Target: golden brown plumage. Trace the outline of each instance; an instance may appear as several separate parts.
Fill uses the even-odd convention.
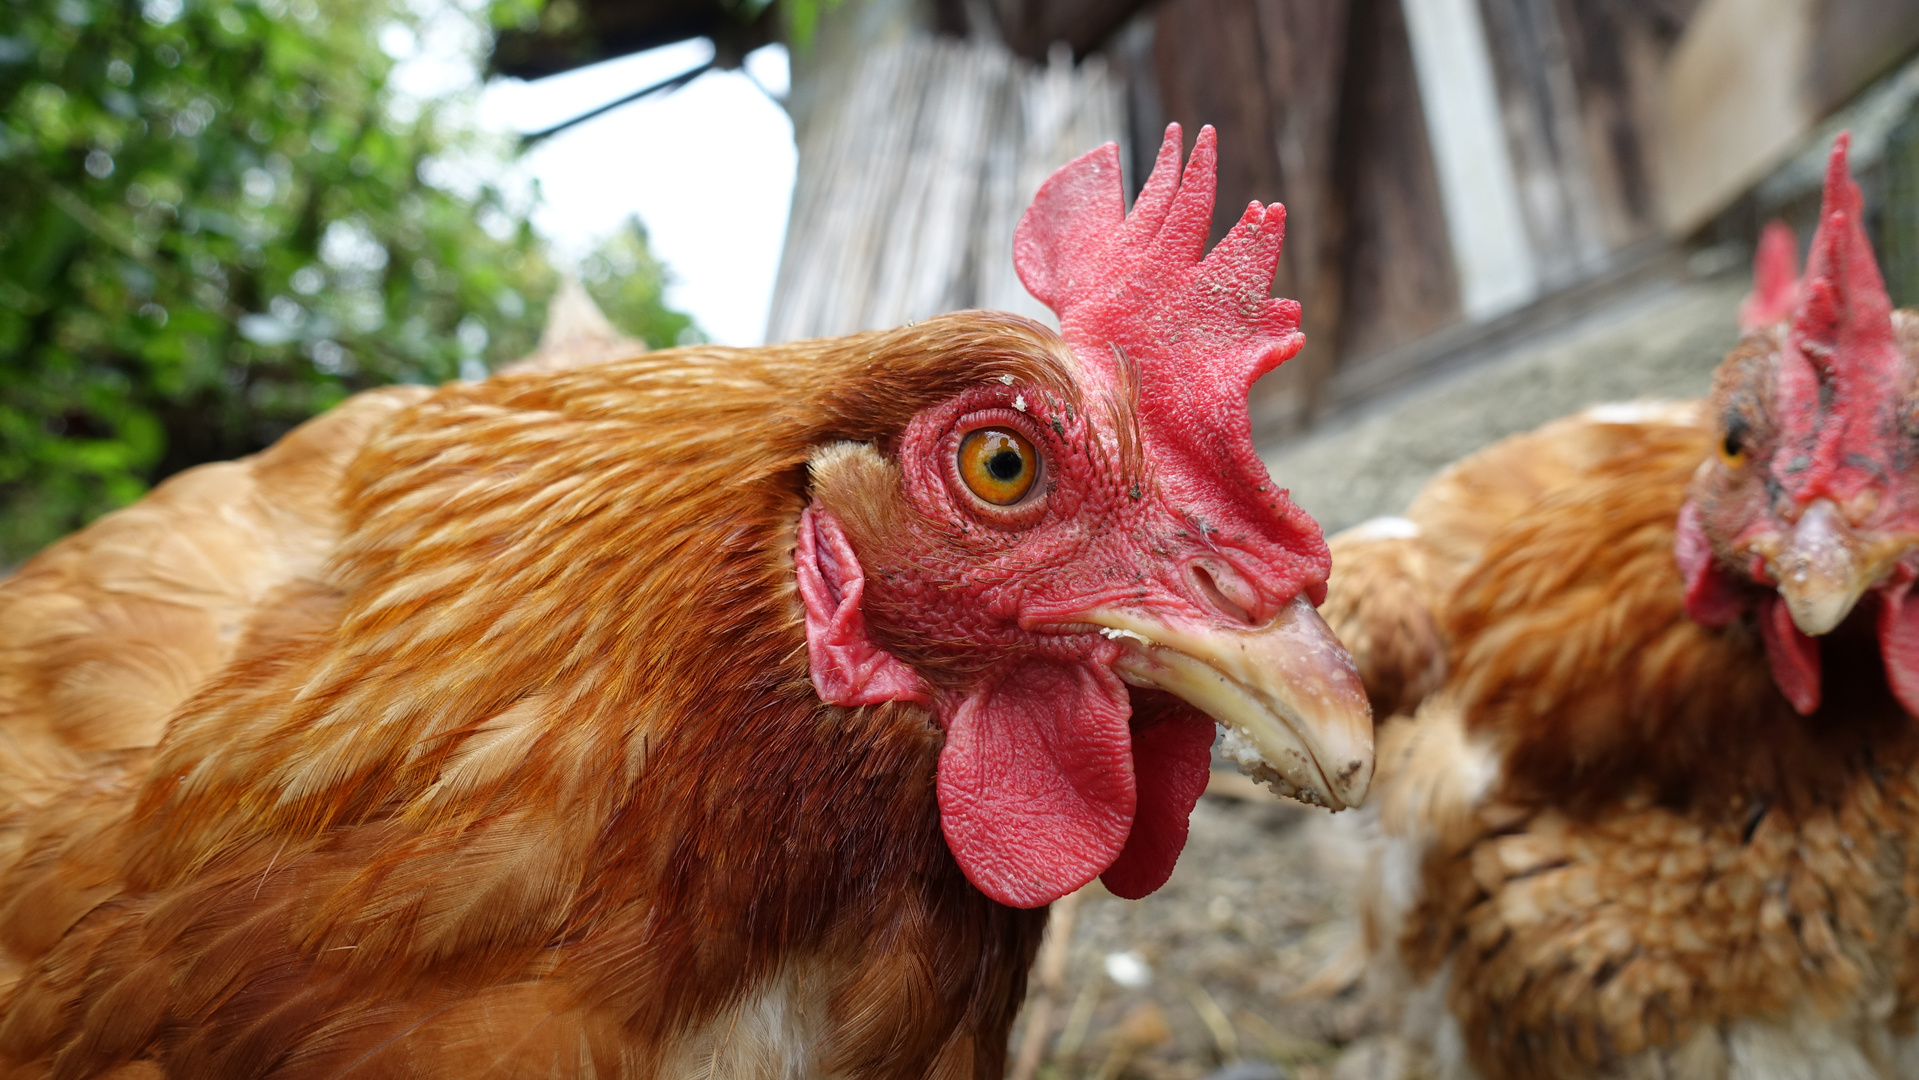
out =
[[[1445,672],[1444,651],[1431,613],[1437,606],[1437,578],[1440,572],[1426,546],[1418,541],[1415,527],[1407,518],[1379,519],[1328,539],[1334,565],[1328,595],[1320,612],[1353,656],[1376,715],[1382,718],[1405,713],[1437,687]]]
[[[1115,145],[1091,153],[1047,181],[1015,238],[1022,278],[1062,316],[1058,334],[1014,316],[962,311],[898,330],[750,350],[701,347],[638,356],[604,333],[547,342],[540,357],[483,382],[364,395],[248,462],[196,470],[48,552],[1,586],[0,693],[0,1017],[0,1075],[28,1077],[996,1077],[1048,904],[1098,876],[1122,896],[1146,896],[1173,872],[1221,720],[1246,766],[1321,806],[1357,804],[1371,780],[1372,723],[1355,671],[1311,606],[1328,573],[1320,529],[1271,484],[1251,445],[1247,387],[1299,347],[1297,305],[1268,296],[1284,210],[1256,206],[1210,257],[1212,133],[1181,176],[1175,127],[1149,187],[1125,213]]]
[[[1436,1049],[1444,1075],[1502,1080],[1652,1077],[1697,1080],[1919,1076],[1919,708],[1919,606],[1907,602],[1919,570],[1919,312],[1893,312],[1872,257],[1842,135],[1835,143],[1807,274],[1798,279],[1790,230],[1769,227],[1738,344],[1717,369],[1711,398],[1692,406],[1603,406],[1494,446],[1455,466],[1423,492],[1392,539],[1338,541],[1366,566],[1417,565],[1425,574],[1398,585],[1378,612],[1358,593],[1339,598],[1345,621],[1357,631],[1408,622],[1403,608],[1423,597],[1444,676],[1381,735],[1380,844],[1363,890],[1364,925],[1386,984],[1399,990],[1408,1027]]]
[[[819,346],[655,354],[609,365],[361,398],[250,462],[199,470],[38,558],[4,587],[14,605],[97,587],[181,617],[89,626],[88,650],[181,669],[108,746],[67,738],[14,828],[22,854],[0,880],[8,973],[0,1054],[30,1075],[99,1075],[131,1059],[159,1059],[171,1075],[372,1075],[672,1074],[711,1056],[726,1074],[758,1075],[738,1054],[798,1040],[848,1075],[993,1075],[1043,915],[992,905],[963,881],[942,844],[929,792],[938,733],[914,707],[827,708],[812,694],[787,551],[817,446],[878,438],[929,402],[999,373],[1057,382],[1059,347],[1043,330],[1010,318],[974,316]],[[188,496],[265,468],[330,432],[341,452],[301,462],[314,502],[261,514],[260,535],[234,539],[227,514]],[[120,542],[192,545],[196,530],[216,552],[186,604],[171,568],[134,558],[130,581],[112,582]],[[12,679],[83,650],[49,631],[8,653]],[[99,709],[120,716],[110,678],[96,677]],[[687,558],[711,565],[704,589],[687,589]],[[157,751],[161,716],[191,691]],[[231,575],[250,556],[271,568]],[[337,520],[322,496],[337,484]]]
[[[1334,555],[1333,582],[1322,610],[1328,622],[1352,650],[1380,718],[1408,714],[1442,682],[1447,669],[1446,646],[1433,619],[1449,593],[1481,557],[1494,535],[1550,491],[1562,488],[1636,439],[1640,420],[1676,424],[1694,423],[1698,409],[1687,402],[1605,407],[1558,420],[1533,431],[1505,438],[1446,468],[1419,492],[1403,517],[1376,519],[1329,538]]]
[[[1907,870],[1906,846],[1919,831],[1918,742],[1870,656],[1831,680],[1838,699],[1804,719],[1779,695],[1751,629],[1714,630],[1687,619],[1672,545],[1686,486],[1716,437],[1691,408],[1613,408],[1566,419],[1462,461],[1423,493],[1412,512],[1421,532],[1391,541],[1473,554],[1431,611],[1448,659],[1444,683],[1382,732],[1376,805],[1384,840],[1363,889],[1367,927],[1381,972],[1400,995],[1409,1028],[1439,1051],[1445,1075],[1505,1080],[1610,1076],[1731,1077],[1908,1075],[1916,1063],[1904,1041],[1919,983],[1919,870]]]
[[[339,521],[334,499],[343,471],[371,431],[427,392],[423,389],[393,388],[363,394],[245,461],[205,466],[171,479],[146,499],[51,547],[0,587],[0,866],[18,839],[20,818],[94,754],[154,746],[167,714],[234,653],[245,621],[285,584],[316,573],[337,539]]]

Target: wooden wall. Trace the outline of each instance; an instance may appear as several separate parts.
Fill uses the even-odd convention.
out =
[[[1017,312],[1050,322],[1052,314],[1024,291],[1013,269],[1011,248],[1015,224],[1042,182],[1059,166],[1102,143],[1120,139],[1123,113],[1120,89],[1097,58],[1076,65],[1065,54],[1039,65],[991,44],[905,32],[890,41],[882,29],[839,59],[823,47],[795,123],[801,163],[766,338],[778,342],[891,327],[951,310],[979,307]]]
[[[1919,3],[1914,0],[1701,0],[1686,22],[1662,75],[1656,173],[1662,221],[1668,232],[1689,233],[1697,230],[1798,150],[1818,122],[1919,50]]]
[[[1022,205],[1050,169],[1109,138],[1121,138],[1133,191],[1143,182],[1167,121],[1180,121],[1190,141],[1207,122],[1221,133],[1216,240],[1254,199],[1288,205],[1288,237],[1273,292],[1300,300],[1308,342],[1300,355],[1254,389],[1255,437],[1270,443],[1433,369],[1431,356],[1455,356],[1514,319],[1571,317],[1581,303],[1671,263],[1665,256],[1809,136],[1812,123],[1919,46],[1919,0],[1467,0],[1438,23],[1412,0],[856,0],[830,15],[811,59],[797,59],[792,100],[802,164],[769,334],[775,340],[895,324],[952,307],[983,305],[1039,313],[1010,270],[1010,234]],[[1447,89],[1448,34],[1465,25],[1485,41],[1474,79],[1490,79],[1491,104],[1422,106],[1421,87]],[[1445,145],[1503,148],[1494,199],[1462,180],[1455,153],[1438,169],[1429,138],[1459,131]],[[1486,303],[1485,251],[1497,249],[1521,277],[1503,307]],[[1492,203],[1503,209],[1493,228],[1472,213]]]

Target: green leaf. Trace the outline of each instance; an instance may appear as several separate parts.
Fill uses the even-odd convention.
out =
[[[449,191],[421,180],[439,157],[504,161],[503,142],[465,127],[456,101],[423,101],[416,114],[393,108],[392,61],[376,45],[377,29],[394,22],[417,28],[421,17],[407,0],[183,0],[163,25],[144,15],[173,5],[68,0],[0,6],[0,216],[0,566],[17,560],[183,468],[252,452],[354,392],[387,382],[438,382],[459,374],[461,322],[495,364],[531,351],[558,280],[518,204],[496,189]],[[623,268],[593,284],[616,322],[661,346],[691,335],[689,320],[663,306],[664,274],[636,229],[609,242],[606,265]],[[483,27],[520,26],[541,16],[541,0],[499,0],[472,17]]]

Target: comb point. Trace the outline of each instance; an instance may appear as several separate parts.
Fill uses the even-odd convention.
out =
[[[1121,216],[1117,150],[1106,146],[1063,167],[1043,186],[1016,233],[1015,253],[1022,281],[1059,316],[1061,330],[1085,368],[1115,377],[1111,350],[1119,347],[1139,364],[1146,385],[1183,385],[1179,392],[1204,397],[1243,396],[1254,377],[1298,351],[1298,305],[1269,296],[1283,241],[1284,206],[1254,204],[1209,256],[1204,250],[1214,208],[1217,133],[1210,125],[1200,128],[1191,158],[1180,167],[1180,127],[1169,125],[1157,164],[1131,214]]]
[[[1797,243],[1793,230],[1782,221],[1773,220],[1763,230],[1754,258],[1754,282],[1752,291],[1743,302],[1738,321],[1742,331],[1756,330],[1775,323],[1789,315],[1797,299],[1798,287]]]
[[[1058,169],[1042,185],[1016,227],[1013,247],[1016,273],[1031,294],[1057,312],[1070,303],[1081,282],[1088,254],[1108,247],[1111,233],[1125,221],[1118,144],[1109,142]]]
[[[1179,188],[1181,150],[1183,145],[1183,134],[1179,123],[1170,123],[1167,127],[1153,168],[1128,218],[1128,228],[1149,235],[1157,232]]]
[[[1774,409],[1780,420],[1780,461],[1776,471],[1790,496],[1804,501],[1822,493],[1845,500],[1893,471],[1881,433],[1887,425],[1886,411],[1895,404],[1903,359],[1893,331],[1892,310],[1864,224],[1862,196],[1848,169],[1849,137],[1843,133],[1833,142],[1818,221],[1779,360]]]
[[[1811,245],[1804,279],[1798,289],[1798,306],[1793,315],[1791,332],[1802,351],[1823,358],[1822,369],[1881,361],[1892,347],[1891,306],[1864,224],[1862,194],[1848,171],[1849,132],[1837,135],[1829,157],[1818,226]]]

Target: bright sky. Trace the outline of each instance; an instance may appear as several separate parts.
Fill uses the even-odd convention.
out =
[[[749,55],[745,72],[711,72],[679,90],[626,105],[540,142],[515,167],[537,182],[541,196],[532,221],[562,262],[580,258],[634,215],[648,229],[652,250],[670,269],[669,304],[692,315],[712,341],[740,345],[761,344],[790,204],[797,159],[789,117],[769,93],[784,96],[789,81],[785,49],[773,45]],[[713,51],[702,39],[635,54],[534,82],[495,79],[478,95],[477,118],[485,129],[506,132],[540,130],[704,63]],[[471,23],[458,17],[426,20],[423,40],[391,26],[381,33],[382,48],[403,62],[395,80],[403,90],[423,97],[474,78],[477,50]]]
[[[797,159],[789,117],[767,92],[786,93],[787,67],[784,49],[773,45],[749,56],[747,72],[710,72],[680,90],[631,103],[545,140],[528,153],[523,165],[537,178],[544,198],[533,219],[563,257],[581,255],[635,214],[649,231],[652,249],[671,269],[676,282],[667,295],[672,305],[691,314],[712,339],[729,345],[761,344],[789,209]],[[481,121],[522,131],[542,129],[703,63],[713,51],[704,40],[680,43],[533,82],[497,80],[481,95]]]

